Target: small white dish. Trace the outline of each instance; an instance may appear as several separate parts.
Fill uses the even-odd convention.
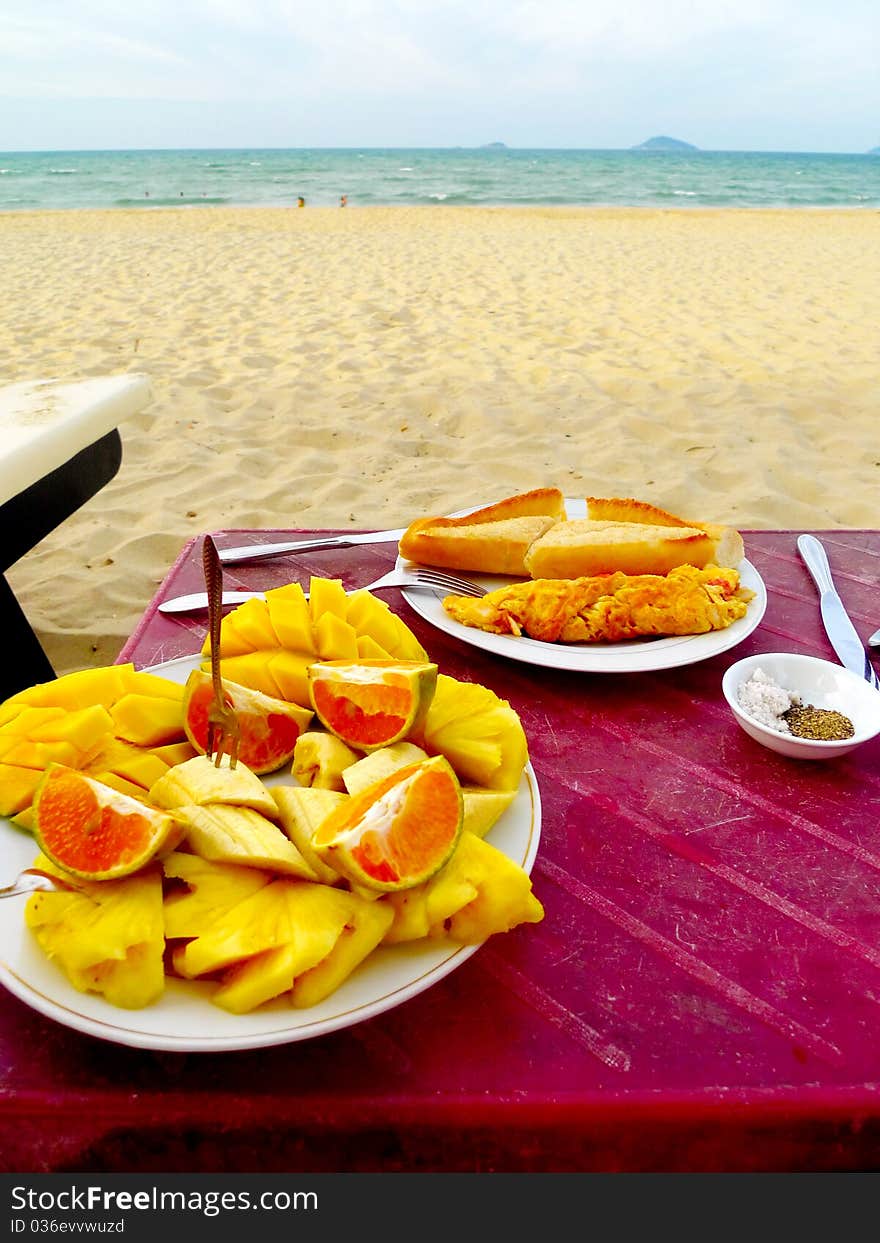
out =
[[[760,743],[785,756],[802,759],[828,759],[845,755],[880,733],[880,694],[862,677],[833,662],[795,653],[762,653],[737,661],[727,670],[722,681],[722,691],[738,723],[747,734]],[[782,687],[814,707],[839,711],[851,720],[855,731],[852,737],[841,740],[815,740],[784,734],[760,722],[746,712],[739,702],[739,689],[759,668]]]

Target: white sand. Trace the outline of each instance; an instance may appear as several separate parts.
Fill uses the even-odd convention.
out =
[[[880,213],[864,211],[670,211],[603,209],[195,209],[10,214],[4,217],[4,290],[0,332],[0,383],[139,371],[151,375],[156,400],[123,427],[124,459],[118,478],[9,572],[10,580],[58,672],[112,662],[185,540],[206,530],[253,526],[389,526],[551,483],[572,495],[631,495],[694,518],[752,527],[877,526],[880,450],[877,434]]]

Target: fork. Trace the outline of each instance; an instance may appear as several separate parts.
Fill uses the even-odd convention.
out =
[[[390,587],[405,586],[419,590],[432,590],[480,598],[487,593],[485,589],[470,581],[450,574],[419,566],[411,566],[404,569],[391,571],[375,581],[355,590],[379,590]],[[159,604],[158,611],[165,613],[180,613],[196,611],[209,607],[206,593],[194,593],[165,600]],[[223,605],[240,604],[250,599],[264,599],[264,593],[257,591],[229,591],[222,594]]]
[[[23,870],[12,884],[0,887],[0,899],[39,891],[77,891],[76,885],[61,878],[37,868],[28,868]]]
[[[203,567],[206,581],[209,618],[210,649],[213,696],[208,709],[206,751],[208,759],[214,758],[215,767],[219,768],[224,751],[229,754],[229,765],[232,770],[236,767],[240,740],[240,725],[236,714],[226,700],[220,673],[220,652],[222,609],[222,591],[223,573],[217,550],[212,538],[206,534],[203,545]]]

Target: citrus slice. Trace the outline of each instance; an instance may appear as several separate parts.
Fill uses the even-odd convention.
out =
[[[444,757],[439,756],[402,768],[341,803],[315,830],[311,845],[322,860],[356,885],[383,893],[410,888],[433,876],[449,859],[460,837],[463,813],[462,793],[455,772]]]
[[[392,744],[405,737],[423,721],[432,700],[437,680],[437,665],[428,662],[376,659],[353,662],[341,660],[315,662],[308,669],[311,701],[317,715],[327,729],[348,744],[363,751],[369,751]]]
[[[170,850],[179,842],[183,830],[174,817],[120,792],[89,776],[60,764],[51,764],[36,791],[34,803],[34,834],[43,853],[62,869],[83,879],[102,880],[120,877],[136,872],[163,850]]]
[[[223,686],[227,701],[238,718],[240,729],[238,759],[257,775],[277,770],[292,759],[297,740],[312,718],[312,711],[224,679]],[[190,674],[186,684],[184,699],[184,726],[189,742],[202,754],[206,752],[208,712],[213,695],[210,673],[197,669]]]

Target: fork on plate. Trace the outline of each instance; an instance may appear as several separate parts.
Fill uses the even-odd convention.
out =
[[[8,885],[0,886],[0,898],[11,897],[41,891],[78,891],[78,886],[74,883],[37,868],[28,868],[21,871],[15,881]]]
[[[486,594],[485,589],[466,579],[427,567],[413,565],[405,568],[392,570],[375,581],[355,590],[380,590],[386,588],[401,586],[419,590],[430,590],[479,598]],[[165,613],[182,613],[202,610],[209,606],[208,596],[202,592],[167,599],[158,605],[158,611]],[[222,605],[243,603],[249,599],[264,599],[264,593],[257,591],[230,591],[221,594]]]
[[[206,754],[219,769],[224,752],[228,753],[230,768],[236,768],[240,738],[240,726],[236,713],[227,702],[220,674],[220,648],[223,592],[222,588],[223,576],[221,563],[213,539],[206,534],[203,545],[203,566],[207,590],[207,602],[209,617],[210,652],[213,693],[207,716],[207,737]]]

